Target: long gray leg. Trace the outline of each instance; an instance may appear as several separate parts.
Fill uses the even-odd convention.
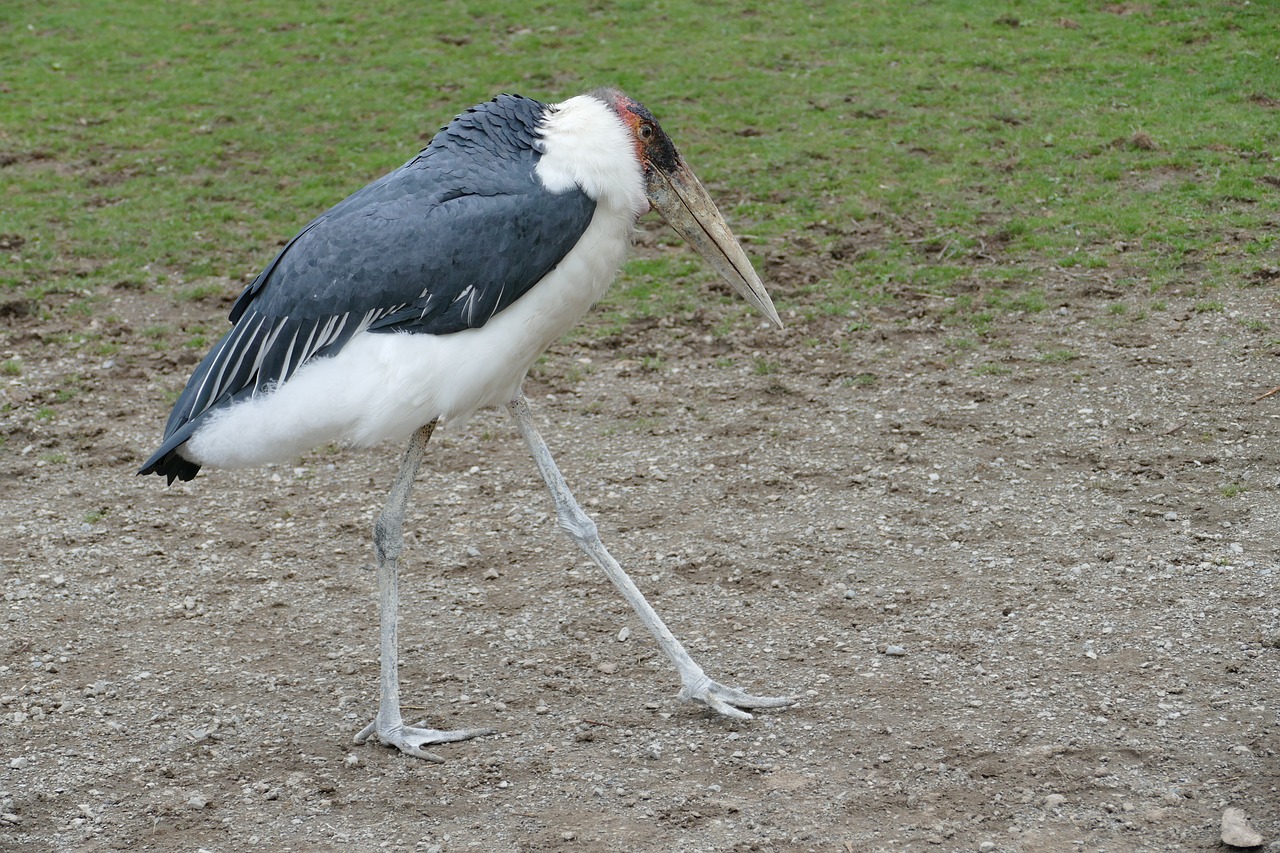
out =
[[[759,697],[714,682],[691,658],[618,563],[608,552],[599,538],[596,525],[575,500],[541,436],[535,428],[526,399],[522,393],[507,405],[555,502],[559,525],[604,572],[633,608],[678,670],[682,683],[679,698],[702,702],[722,715],[739,719],[750,719],[752,715],[740,709],[781,707],[795,703],[794,697]]]
[[[406,754],[431,761],[442,762],[441,758],[421,748],[427,745],[460,741],[492,733],[492,729],[468,729],[449,731],[404,726],[401,714],[398,674],[398,559],[403,547],[402,527],[409,494],[422,462],[427,444],[437,423],[433,420],[414,434],[405,452],[400,470],[393,485],[385,507],[375,524],[374,537],[379,588],[380,628],[380,699],[377,717],[355,737],[355,743],[364,744],[372,734],[384,746],[393,746]]]

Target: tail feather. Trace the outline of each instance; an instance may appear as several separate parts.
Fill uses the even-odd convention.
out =
[[[138,471],[137,475],[155,474],[168,477],[168,484],[172,485],[175,479],[189,481],[195,477],[201,466],[181,455],[180,450],[193,433],[198,425],[197,421],[179,422],[176,426],[171,422],[164,441]]]
[[[175,480],[189,481],[195,477],[201,466],[179,455],[176,449],[166,451],[162,449],[150,458],[137,473],[140,475],[155,474],[167,477],[168,485],[172,485]]]

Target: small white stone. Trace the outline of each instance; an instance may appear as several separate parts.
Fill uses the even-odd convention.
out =
[[[1253,828],[1243,810],[1239,808],[1231,807],[1224,811],[1221,822],[1221,839],[1224,844],[1235,847],[1242,847],[1246,848],[1260,846],[1263,842],[1263,836]]]
[[[626,642],[629,638],[631,634],[631,631],[629,627],[624,626],[617,634],[617,642]]]

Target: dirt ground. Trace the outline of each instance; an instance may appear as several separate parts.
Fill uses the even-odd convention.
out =
[[[248,472],[211,472],[171,488],[133,472],[159,439],[167,403],[199,353],[153,350],[140,329],[225,315],[224,303],[175,304],[158,295],[121,290],[103,307],[126,321],[100,329],[122,349],[108,358],[58,337],[88,319],[40,321],[11,305],[0,320],[0,356],[21,359],[22,374],[1,376],[0,523],[4,611],[0,666],[0,849],[17,850],[1129,851],[1218,849],[1223,809],[1241,807],[1271,850],[1280,850],[1280,394],[1255,400],[1280,382],[1280,303],[1273,287],[1240,287],[1216,311],[1176,292],[1154,309],[1085,274],[1045,271],[1047,311],[1002,318],[990,340],[964,343],[933,306],[766,329],[744,318],[731,335],[714,336],[722,307],[555,349],[525,387],[563,471],[619,559],[712,677],[753,690],[799,695],[796,706],[737,724],[676,700],[674,671],[605,579],[556,529],[548,496],[505,414],[485,411],[463,428],[439,431],[410,511],[403,580],[402,677],[407,713],[443,727],[494,726],[498,735],[440,749],[441,766],[351,741],[377,704],[377,613],[369,533],[401,449],[321,450],[289,465]]]

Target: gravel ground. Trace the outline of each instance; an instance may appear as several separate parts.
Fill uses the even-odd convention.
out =
[[[779,334],[743,321],[730,336],[714,336],[720,309],[555,349],[526,387],[551,449],[612,550],[712,677],[756,691],[797,694],[797,706],[737,724],[676,700],[674,671],[603,577],[556,529],[550,503],[512,425],[497,411],[438,433],[410,510],[403,579],[402,674],[405,704],[440,727],[493,726],[498,735],[440,749],[442,766],[350,740],[376,708],[376,604],[369,532],[398,462],[399,448],[318,451],[284,467],[208,474],[169,489],[132,473],[159,437],[167,393],[181,385],[197,353],[151,350],[140,328],[223,311],[122,291],[111,308],[127,322],[103,330],[122,347],[108,359],[62,342],[68,324],[0,311],[0,353],[23,366],[0,385],[3,650],[0,666],[0,848],[18,850],[926,850],[930,851],[1219,850],[1223,811],[1238,806],[1271,850],[1280,850],[1280,544],[1280,394],[1256,400],[1280,381],[1280,306],[1273,288],[1240,288],[1218,312],[1172,294],[1162,310],[1115,311],[1104,287],[1060,274],[1045,281],[1050,310],[1001,320],[991,341],[963,344],[928,311],[793,324]]]

